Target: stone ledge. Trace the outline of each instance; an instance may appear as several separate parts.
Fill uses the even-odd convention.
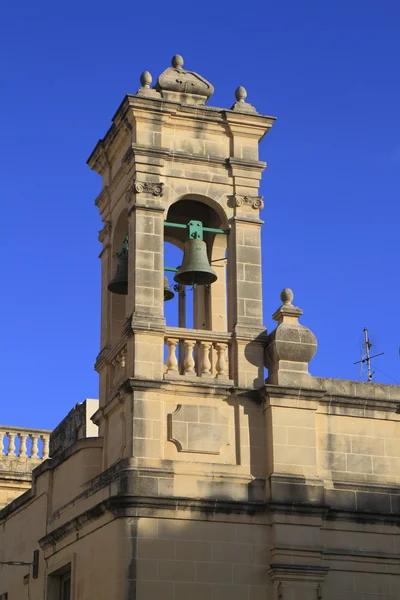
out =
[[[268,571],[273,581],[277,580],[282,581],[305,579],[308,582],[322,582],[329,571],[329,567],[316,565],[298,564],[291,564],[271,563]]]
[[[381,384],[370,382],[361,382],[350,380],[345,380],[330,378],[321,378],[313,377],[314,381],[325,391],[326,397],[333,401],[336,399],[348,398],[368,400],[374,400],[380,402],[387,402],[400,404],[400,385],[386,384]]]

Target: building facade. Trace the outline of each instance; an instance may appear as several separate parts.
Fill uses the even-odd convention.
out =
[[[32,487],[0,511],[1,543],[0,561],[30,561],[38,549],[36,568],[2,565],[0,572],[0,598],[40,600],[160,599],[167,600],[350,600],[400,600],[400,387],[312,377],[307,368],[318,347],[314,334],[298,322],[302,314],[289,288],[282,291],[273,332],[265,331],[262,314],[261,233],[259,182],[266,165],[258,159],[258,145],[276,119],[258,113],[247,101],[245,88],[236,89],[236,101],[229,110],[207,106],[214,87],[199,74],[184,70],[182,57],[176,56],[153,88],[150,73],[142,73],[140,90],[124,98],[105,137],[98,142],[87,163],[102,177],[103,189],[96,200],[104,225],[100,233],[102,275],[101,349],[96,361],[100,384],[98,409],[89,404],[64,420],[50,438],[50,457],[33,470]],[[165,243],[169,242],[185,253],[178,273],[179,327],[169,325],[163,305],[172,292],[165,285]],[[192,313],[193,327],[186,327],[185,311]],[[183,279],[193,292],[185,297]]]

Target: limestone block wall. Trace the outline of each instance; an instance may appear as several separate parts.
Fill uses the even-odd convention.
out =
[[[277,386],[266,386],[267,400],[265,407],[270,474],[278,480],[280,476],[293,476],[292,481],[308,483],[308,491],[304,487],[303,494],[309,494],[309,500],[322,502],[323,498],[334,505],[344,509],[397,514],[399,507],[400,427],[399,401],[400,395],[398,386],[392,386],[312,378],[313,388],[300,390],[294,393],[294,389]]]
[[[220,519],[210,515],[209,520],[201,519],[200,514],[192,518],[188,511],[182,511],[174,518],[147,518],[133,519],[125,526],[126,543],[135,545],[135,569],[137,580],[130,583],[135,588],[137,597],[145,600],[157,597],[170,600],[185,600],[189,597],[195,600],[229,600],[236,599],[261,600],[272,596],[272,584],[266,566],[270,543],[269,533],[262,518],[252,520],[247,516],[236,518],[221,515]]]

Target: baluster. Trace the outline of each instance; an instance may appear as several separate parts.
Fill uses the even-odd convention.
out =
[[[185,351],[184,364],[183,362],[184,370],[184,375],[195,375],[194,366],[195,368],[195,362],[193,356],[193,349],[196,341],[190,340],[183,340],[183,344]]]
[[[9,438],[7,453],[8,456],[15,456],[15,440],[16,434],[14,433],[7,432],[7,434]]]
[[[49,436],[42,433],[41,438],[43,441],[43,445],[42,456],[43,460],[46,460],[49,456]]]
[[[114,359],[111,364],[113,369],[112,388],[112,390],[115,390],[117,388],[118,378],[118,370],[119,364],[117,359]]]
[[[166,373],[178,373],[178,363],[176,355],[176,348],[179,340],[174,338],[167,338],[166,341],[168,348],[168,355],[166,361],[166,366],[167,368]]]
[[[200,341],[200,367],[199,372],[201,377],[211,377],[211,367],[210,354],[211,342],[207,341]]]
[[[216,343],[215,346],[217,352],[217,356],[216,369],[217,373],[216,378],[221,379],[228,379],[227,358],[227,351],[228,345],[224,343]]]
[[[38,437],[35,435],[31,434],[32,445],[31,450],[31,458],[33,458],[37,459],[38,457]]]
[[[0,432],[0,457],[4,454],[6,454],[6,450],[4,448],[5,434],[6,436],[5,432],[1,431]]]
[[[27,457],[27,447],[26,443],[28,436],[27,434],[19,433],[20,443],[20,451],[19,456],[20,458],[24,458]]]
[[[126,349],[125,349],[121,352],[120,357],[120,362],[121,372],[123,373],[125,372],[126,362]]]

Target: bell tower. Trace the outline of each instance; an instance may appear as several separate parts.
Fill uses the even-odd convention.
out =
[[[159,495],[210,497],[219,493],[207,469],[199,476],[199,465],[218,467],[222,477],[238,477],[235,486],[247,482],[258,461],[250,454],[248,429],[255,403],[255,392],[264,385],[264,349],[267,334],[263,325],[260,228],[263,202],[258,190],[265,163],[258,159],[258,144],[274,123],[274,117],[261,115],[246,99],[247,91],[241,86],[236,91],[236,101],[229,110],[206,105],[214,88],[205,78],[184,68],[182,56],[176,55],[152,88],[152,76],[145,70],[138,93],[126,96],[114,116],[111,127],[89,156],[88,165],[103,178],[102,190],[96,201],[104,224],[98,236],[101,243],[101,349],[95,365],[100,377],[100,408],[94,418],[104,439],[104,469],[126,460],[140,473],[142,469],[160,469],[164,475],[149,487]],[[172,244],[183,254],[180,266],[168,263],[167,245]],[[163,312],[166,304],[178,315],[178,326],[169,324]],[[185,312],[193,314],[193,328],[186,327]]]

